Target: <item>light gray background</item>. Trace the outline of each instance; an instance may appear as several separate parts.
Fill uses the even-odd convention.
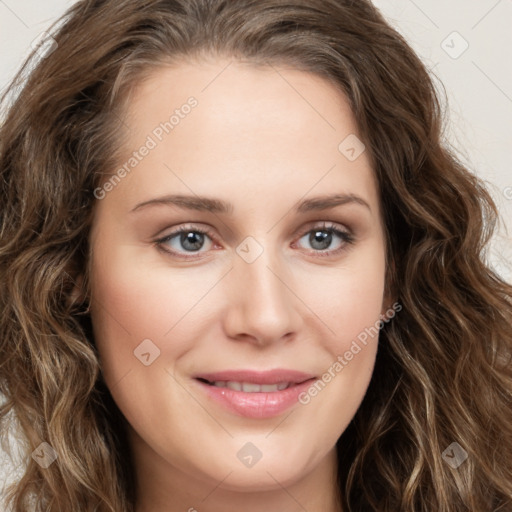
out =
[[[375,4],[395,28],[404,35],[414,49],[442,83],[447,91],[449,116],[446,132],[449,142],[470,169],[486,181],[498,205],[505,224],[495,238],[489,255],[491,264],[508,280],[512,282],[512,158],[512,0],[399,0],[374,0]],[[4,88],[30,50],[32,41],[71,5],[75,0],[0,0],[0,91]],[[5,477],[5,466],[0,453],[0,491]]]

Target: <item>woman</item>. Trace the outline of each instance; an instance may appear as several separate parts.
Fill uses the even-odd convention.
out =
[[[430,77],[419,59],[369,2],[334,1],[108,0],[78,2],[68,13],[58,31],[35,52],[45,54],[8,110],[0,138],[2,204],[0,390],[7,398],[1,416],[14,412],[27,442],[27,468],[9,496],[13,510],[158,511],[282,510],[335,511],[512,511],[511,288],[485,265],[483,255],[498,214],[489,193],[442,144],[440,107]]]

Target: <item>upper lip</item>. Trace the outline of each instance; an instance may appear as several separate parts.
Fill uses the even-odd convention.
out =
[[[245,382],[263,385],[268,384],[276,384],[284,382],[295,384],[301,383],[314,378],[314,375],[299,371],[284,369],[274,369],[269,371],[246,370],[230,370],[208,373],[202,373],[195,376],[196,379],[203,379],[212,382],[226,382],[230,381],[237,382]]]

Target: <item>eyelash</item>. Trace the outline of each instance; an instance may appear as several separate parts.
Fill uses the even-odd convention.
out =
[[[157,249],[169,255],[170,254],[184,260],[189,260],[198,259],[199,252],[191,252],[192,256],[184,256],[182,253],[164,248],[164,244],[178,235],[182,233],[198,233],[206,235],[214,242],[216,241],[211,231],[205,228],[194,226],[189,226],[185,225],[178,228],[171,233],[154,241]],[[350,232],[338,229],[335,225],[330,224],[324,223],[312,227],[300,233],[299,240],[309,233],[316,231],[323,231],[328,232],[337,236],[341,239],[343,243],[341,247],[335,250],[311,251],[318,254],[314,257],[327,257],[332,256],[346,250],[346,246],[354,244],[355,238]]]

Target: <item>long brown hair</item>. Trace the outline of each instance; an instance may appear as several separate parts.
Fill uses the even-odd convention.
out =
[[[334,84],[349,100],[378,180],[388,243],[387,289],[402,305],[402,311],[382,328],[373,378],[359,410],[337,444],[342,505],[347,512],[512,511],[512,289],[486,263],[486,249],[498,218],[497,207],[480,181],[467,170],[442,141],[443,115],[433,77],[399,34],[368,0],[83,0],[76,3],[55,26],[44,56],[42,46],[27,60],[2,99],[4,117],[0,135],[0,391],[7,399],[0,412],[3,425],[14,411],[28,446],[26,470],[9,494],[13,510],[60,511],[133,512],[133,475],[123,419],[103,381],[87,308],[88,235],[96,199],[93,191],[115,167],[125,131],[121,116],[130,92],[149,70],[182,59],[222,56],[264,64],[280,64],[317,74]],[[44,470],[29,456],[44,440],[55,450],[59,458]],[[456,469],[448,464],[442,453],[455,442],[469,455]],[[76,300],[71,293],[79,275],[84,274],[84,304]]]

